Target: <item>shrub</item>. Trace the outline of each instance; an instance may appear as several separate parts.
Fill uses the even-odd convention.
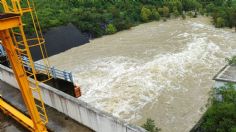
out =
[[[153,9],[152,12],[151,19],[154,20],[160,20],[160,16],[159,12],[155,9]]]
[[[165,17],[169,17],[169,8],[165,6],[163,8],[163,16]]]
[[[235,86],[231,83],[230,83],[216,90],[217,95],[221,95],[221,97],[222,99],[213,98],[212,103],[212,104],[204,115],[202,119],[202,123],[201,123],[199,128],[201,131],[202,132],[234,132],[236,127],[236,93]]]
[[[191,17],[192,19],[193,17],[193,12],[189,11],[191,12],[187,12],[187,16]]]
[[[197,18],[198,14],[195,10],[193,17],[196,18]]]
[[[186,19],[186,15],[184,14],[181,15],[181,16],[184,21]]]
[[[226,26],[225,25],[225,20],[223,18],[219,17],[216,19],[215,27],[216,26],[218,28]]]
[[[178,17],[180,14],[176,8],[173,13],[175,17]]]
[[[149,118],[148,118],[146,122],[147,123],[145,123],[141,126],[148,131],[151,132],[159,132],[162,130],[160,128],[156,127],[154,120],[153,120]]]
[[[151,10],[145,7],[144,6],[141,10],[141,18],[143,22],[146,22],[150,20],[150,17],[152,14]]]
[[[117,31],[116,27],[112,24],[108,24],[106,28],[106,34],[113,34],[117,32]]]
[[[231,57],[233,58],[226,58],[226,62],[227,61],[229,65],[236,65],[236,56]]]

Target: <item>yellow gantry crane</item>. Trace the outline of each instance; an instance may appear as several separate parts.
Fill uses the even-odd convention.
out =
[[[33,132],[47,132],[46,124],[48,120],[42,96],[40,92],[39,83],[40,83],[37,78],[37,74],[43,74],[48,76],[48,78],[42,81],[44,82],[50,79],[50,73],[47,69],[43,71],[36,70],[34,66],[34,62],[31,55],[31,48],[38,48],[42,54],[42,59],[45,65],[49,68],[49,64],[47,60],[47,55],[45,46],[45,42],[42,34],[37,15],[35,10],[33,0],[0,0],[0,40],[2,40],[2,44],[6,52],[17,81],[25,104],[27,108],[29,115],[25,115],[15,108],[0,98],[0,109],[5,113],[9,115],[20,123],[28,129]],[[28,21],[30,17],[31,19],[30,23],[23,24],[24,16]],[[29,77],[33,79],[33,81],[29,81]],[[25,29],[30,32],[25,33]],[[30,38],[26,37],[29,33]],[[27,61],[23,59],[27,57]],[[28,27],[31,26],[31,28]]]

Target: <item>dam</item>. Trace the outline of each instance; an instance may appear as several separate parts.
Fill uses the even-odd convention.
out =
[[[83,96],[77,100],[82,100],[95,107],[111,114],[128,122],[140,125],[144,123],[150,117],[155,120],[157,126],[164,131],[170,132],[174,131],[183,132],[189,131],[200,118],[205,111],[211,88],[214,86],[212,78],[226,63],[225,58],[229,57],[236,53],[236,36],[233,30],[229,29],[217,29],[210,23],[210,18],[202,17],[183,20],[176,19],[165,22],[153,22],[140,25],[129,30],[92,40],[87,44],[71,49],[56,55],[49,58],[50,62],[61,70],[71,71],[74,76],[74,82],[80,85]]]

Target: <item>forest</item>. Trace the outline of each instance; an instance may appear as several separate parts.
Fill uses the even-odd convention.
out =
[[[157,0],[99,0],[55,0],[51,1],[47,0],[35,0],[37,10],[43,30],[46,31],[51,27],[72,23],[78,27],[81,31],[88,34],[92,37],[97,37],[108,34],[112,34],[118,31],[124,30],[141,23],[152,21],[164,20],[165,21],[169,18],[177,17],[181,17],[185,19],[187,15],[191,17],[197,17],[199,14],[213,17],[212,22],[216,27],[228,27],[233,28],[236,24],[236,0]]]

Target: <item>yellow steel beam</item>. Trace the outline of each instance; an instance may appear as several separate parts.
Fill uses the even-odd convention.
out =
[[[15,27],[19,27],[20,25],[20,16],[15,16],[10,19],[9,18],[5,19],[0,19],[0,23],[1,27],[0,25],[0,30],[3,30]]]
[[[34,129],[34,125],[31,119],[25,115],[23,114],[19,111],[10,105],[6,102],[0,97],[0,108],[5,114],[6,112],[8,116],[9,115],[16,120],[21,124],[31,131],[35,130]]]
[[[47,132],[47,129],[45,125],[48,121],[48,119],[45,108],[40,91],[38,86],[39,82],[37,81],[36,72],[34,68],[34,64],[30,52],[28,41],[25,35],[23,25],[21,18],[22,14],[28,12],[32,19],[35,35],[37,38],[42,55],[43,59],[48,57],[47,56],[44,43],[41,43],[42,34],[40,26],[38,20],[37,15],[34,9],[34,4],[28,0],[24,0],[26,8],[22,8],[21,5],[23,1],[19,0],[0,0],[0,4],[2,4],[4,11],[3,15],[0,12],[0,39],[2,40],[2,44],[5,49],[13,70],[15,74],[16,79],[20,88],[24,102],[28,110],[30,118],[27,117],[23,114],[18,111],[18,112],[5,102],[1,101],[0,104],[1,109],[25,126],[34,132]],[[36,92],[39,98],[39,105],[35,102],[30,84],[27,77],[26,72],[22,64],[22,58],[17,56],[23,51],[18,51],[19,47],[24,48],[22,50],[26,51],[26,57],[28,57],[32,71],[35,82],[34,83],[37,90]],[[14,32],[14,28],[20,36],[17,40]],[[22,46],[18,44],[19,41],[24,45]],[[48,71],[48,77],[50,74]],[[45,63],[48,64],[50,63]]]
[[[9,29],[5,30],[0,30],[0,37],[2,40],[2,44],[5,49],[7,54],[13,70],[15,74],[16,79],[21,90],[22,96],[26,106],[28,110],[32,121],[34,126],[34,132],[47,132],[47,128],[46,127],[43,123],[41,119],[34,100],[27,77],[26,73],[25,73],[23,68],[21,64],[21,60],[18,58],[14,45],[13,41],[11,37]],[[21,27],[22,29],[22,26]]]

